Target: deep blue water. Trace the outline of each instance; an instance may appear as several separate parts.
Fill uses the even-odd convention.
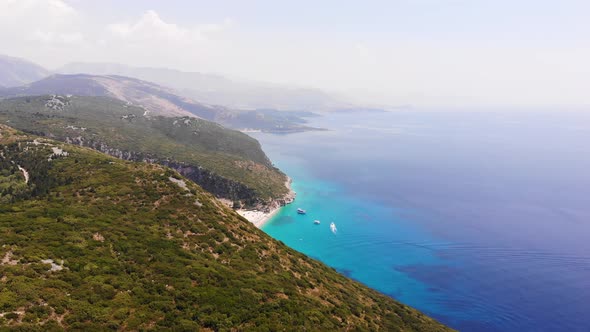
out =
[[[263,228],[265,232],[298,250],[322,261],[343,273],[422,311],[457,329],[471,331],[590,331],[590,114],[573,112],[400,112],[340,114],[314,118],[311,124],[331,129],[325,132],[310,132],[286,135],[254,134],[274,163],[292,177],[298,195],[295,203],[286,207]],[[296,215],[296,207],[307,209],[308,215]],[[335,221],[338,231],[334,235],[328,226]],[[313,225],[313,219],[321,219],[321,225]]]

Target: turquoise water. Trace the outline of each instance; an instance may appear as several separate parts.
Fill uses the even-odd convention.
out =
[[[322,261],[348,276],[357,280],[370,281],[374,285],[381,285],[380,290],[385,293],[409,303],[415,300],[421,302],[425,300],[417,298],[426,292],[425,285],[394,269],[384,272],[382,266],[422,264],[437,264],[437,259],[427,248],[406,245],[408,239],[422,239],[418,242],[433,242],[425,233],[403,219],[403,211],[366,201],[362,201],[342,194],[344,190],[333,183],[324,182],[320,180],[306,181],[309,177],[304,170],[291,167],[282,167],[297,180],[293,184],[293,188],[297,193],[297,202],[284,208],[262,229],[269,234],[284,241],[293,248]],[[306,215],[297,214],[297,207],[306,208]],[[335,223],[337,230],[333,233],[330,227],[331,222]],[[321,221],[320,225],[313,224],[316,219]]]
[[[331,130],[287,135],[254,134],[273,161],[293,179],[297,198],[295,203],[284,208],[263,227],[264,231],[295,249],[320,260],[346,275],[433,316],[452,327],[467,331],[590,331],[590,318],[585,314],[590,308],[590,137],[590,113],[525,113],[397,112],[330,115],[313,119],[313,124]],[[295,213],[298,206],[309,211],[305,216]],[[334,222],[339,230],[331,233],[330,222]]]

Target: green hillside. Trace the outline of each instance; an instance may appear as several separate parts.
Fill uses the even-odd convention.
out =
[[[253,129],[268,132],[287,133],[319,129],[306,126],[306,117],[313,115],[308,112],[292,111],[280,111],[272,109],[254,109],[248,110],[232,109],[217,105],[211,105],[178,95],[176,91],[154,83],[130,77],[114,75],[90,75],[86,74],[66,75],[55,74],[22,86],[7,88],[0,88],[0,96],[7,98],[12,97],[50,95],[67,95],[109,97],[143,107],[153,115],[172,116],[195,116],[207,120],[222,124],[227,127],[237,129]],[[267,100],[273,97],[272,93],[265,93]],[[0,83],[2,79],[1,56],[0,58]]]
[[[280,198],[287,193],[286,176],[273,166],[264,153],[256,140],[243,133],[225,128],[212,122],[195,118],[152,116],[142,108],[128,105],[120,101],[103,97],[49,96],[41,96],[0,100],[0,123],[6,123],[20,130],[79,145],[88,146],[124,159],[139,161],[146,160],[172,166],[182,172],[214,194],[232,200],[238,200],[250,205]]]
[[[295,330],[318,331],[344,330],[359,331],[445,331],[445,327],[416,311],[339,274],[332,269],[289,248],[268,236],[231,210],[225,207],[198,186],[169,168],[154,164],[130,162],[110,157],[89,149],[31,136],[0,124],[0,189],[0,330],[74,330],[85,331],[124,330],[193,331],[200,330]]]

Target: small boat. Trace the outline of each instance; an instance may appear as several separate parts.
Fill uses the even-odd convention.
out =
[[[337,230],[336,226],[334,222],[331,222],[330,226],[330,230],[334,233],[338,232],[337,231]]]
[[[298,214],[306,214],[306,210],[304,210],[300,208],[298,208],[297,211]]]
[[[314,224],[319,225],[321,223],[320,220],[314,220]]]

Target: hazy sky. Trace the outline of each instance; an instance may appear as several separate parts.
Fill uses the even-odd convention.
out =
[[[52,69],[71,61],[115,62],[143,66],[167,67],[190,71],[211,72],[244,78],[322,88],[379,103],[429,105],[590,105],[590,0],[424,0],[350,1],[308,0],[286,1],[240,0],[230,1],[168,0],[164,1],[142,0],[0,0],[0,53],[27,58]]]

